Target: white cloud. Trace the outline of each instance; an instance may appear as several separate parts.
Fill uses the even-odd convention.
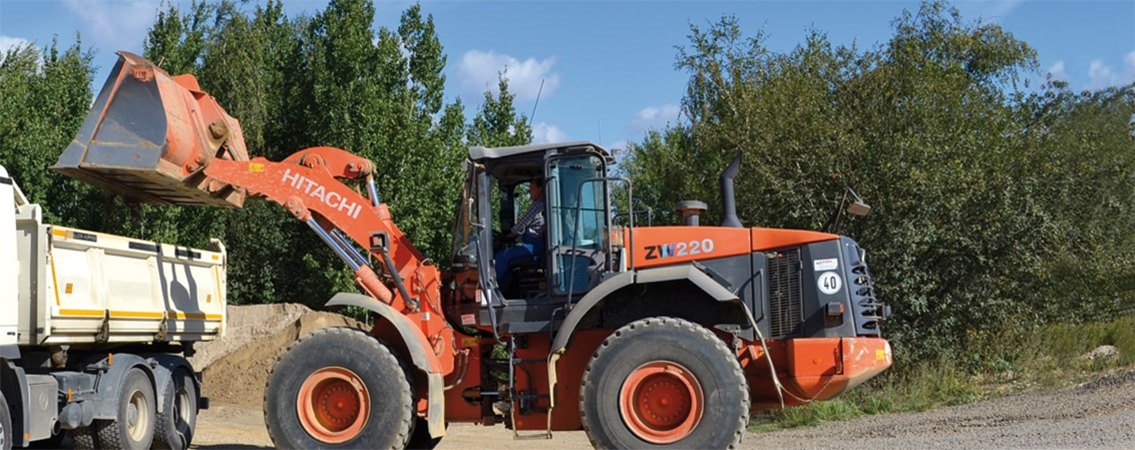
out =
[[[1101,89],[1114,85],[1117,80],[1115,75],[1110,67],[1109,67],[1100,60],[1094,60],[1090,63],[1089,72],[1089,88],[1094,90]]]
[[[533,137],[533,143],[538,144],[558,142],[566,141],[568,138],[566,134],[555,125],[544,122],[541,122],[534,125],[532,129]]]
[[[676,121],[680,112],[680,107],[671,103],[656,107],[652,106],[644,108],[639,111],[628,127],[632,133],[642,133],[650,129],[660,129]]]
[[[463,55],[458,67],[463,87],[471,94],[481,94],[487,89],[497,95],[497,87],[498,73],[505,72],[505,76],[509,81],[509,88],[520,102],[535,100],[538,94],[546,100],[558,87],[560,82],[559,74],[553,71],[554,58],[539,60],[535,58],[528,58],[522,61],[512,56],[488,51],[470,50]],[[544,84],[542,92],[540,87],[542,79]]]
[[[1135,50],[1126,55],[1125,60],[1126,71],[1127,82],[1135,82]]]
[[[1068,81],[1068,76],[1065,67],[1065,63],[1063,60],[1059,60],[1051,66],[1047,72],[1049,76],[1052,80],[1063,81]]]
[[[125,50],[140,53],[148,30],[156,18],[160,5],[159,0],[99,1],[66,0],[65,3],[69,11],[81,19],[83,36],[91,38],[96,47],[103,51]]]
[[[0,35],[0,58],[10,50],[17,47],[23,47],[31,44],[31,42],[25,39],[11,36]]]
[[[983,9],[982,17],[989,19],[997,19],[1009,15],[1022,4],[1023,0],[993,0],[985,3],[987,3]]]

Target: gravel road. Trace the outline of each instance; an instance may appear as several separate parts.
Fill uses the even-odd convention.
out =
[[[1075,387],[1053,392],[1030,392],[953,407],[924,412],[880,415],[806,428],[766,433],[749,433],[743,443],[742,448],[826,449],[1021,448],[1054,448],[1135,449],[1135,370],[1130,370]],[[260,411],[245,407],[214,405],[213,409],[202,412],[194,442],[199,449],[242,449],[269,448],[271,443],[266,433]],[[581,432],[558,432],[553,440],[513,441],[512,432],[501,427],[482,427],[467,425],[453,425],[439,449],[499,448],[506,447],[536,449],[590,449],[586,436]]]

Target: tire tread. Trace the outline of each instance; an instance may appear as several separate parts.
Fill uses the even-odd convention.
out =
[[[740,366],[736,361],[736,357],[729,349],[722,340],[705,327],[683,319],[661,316],[641,319],[630,323],[616,330],[601,343],[590,359],[582,377],[580,385],[579,407],[582,423],[591,445],[596,448],[607,448],[609,444],[598,440],[590,428],[585,406],[589,386],[598,384],[600,374],[595,371],[595,363],[603,358],[606,353],[610,351],[613,343],[632,338],[638,334],[654,328],[669,327],[687,330],[697,337],[714,343],[713,347],[716,357],[736,362],[732,366],[736,383],[737,394],[742,400],[741,410],[732,442],[725,447],[731,449],[737,448],[743,438],[749,421],[750,401],[747,381]]]
[[[393,351],[373,335],[357,329],[346,327],[330,327],[314,331],[300,338],[290,345],[280,355],[275,362],[266,382],[264,392],[265,397],[262,408],[265,418],[269,418],[268,399],[272,394],[269,388],[275,372],[280,365],[281,361],[288,357],[296,347],[306,342],[324,335],[340,335],[349,340],[359,340],[354,344],[360,344],[371,350],[371,354],[382,363],[401,368],[405,367]],[[398,432],[392,449],[403,449],[408,445],[413,429],[413,421],[416,415],[409,409],[402,417]],[[398,384],[398,392],[395,394],[407,404],[413,405],[412,389],[410,385],[411,380],[404,378]],[[289,442],[278,442],[278,437],[274,435],[266,419],[266,428],[275,448],[291,448]],[[392,393],[383,393],[388,396]]]

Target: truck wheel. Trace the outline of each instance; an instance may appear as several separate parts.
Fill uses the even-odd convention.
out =
[[[156,404],[154,390],[149,378],[141,369],[135,367],[128,370],[124,378],[119,394],[118,414],[116,420],[96,420],[92,425],[97,431],[98,448],[108,448],[137,450],[148,449],[153,442],[156,411]]]
[[[178,369],[172,375],[172,379],[167,385],[166,400],[162,413],[158,414],[153,449],[184,450],[188,448],[192,440],[196,420],[198,400],[197,389],[191,374],[187,373],[184,369]]]
[[[371,335],[353,329],[340,327],[322,329],[302,338],[287,349],[277,362],[270,375],[265,390],[264,413],[269,434],[276,447],[309,449],[340,448],[402,449],[407,445],[413,423],[415,405],[409,381],[400,362],[393,352]]]
[[[703,326],[681,319],[658,317],[633,322],[617,330],[602,343],[593,356],[583,376],[580,397],[583,426],[593,446],[601,448],[734,448],[743,436],[749,418],[749,395],[747,383],[736,357],[719,338]]]
[[[13,446],[11,432],[12,428],[11,423],[11,414],[5,397],[2,391],[0,393],[0,450],[10,450]]]

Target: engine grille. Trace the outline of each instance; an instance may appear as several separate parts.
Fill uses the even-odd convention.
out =
[[[800,333],[801,325],[803,321],[801,279],[800,249],[791,249],[773,254],[768,256],[770,315],[770,333],[773,338],[789,337]]]
[[[856,331],[859,336],[881,336],[880,322],[886,319],[889,309],[877,298],[870,273],[865,261],[865,253],[854,241],[843,237],[845,258],[848,263],[848,285],[852,306],[852,311],[855,318]]]

